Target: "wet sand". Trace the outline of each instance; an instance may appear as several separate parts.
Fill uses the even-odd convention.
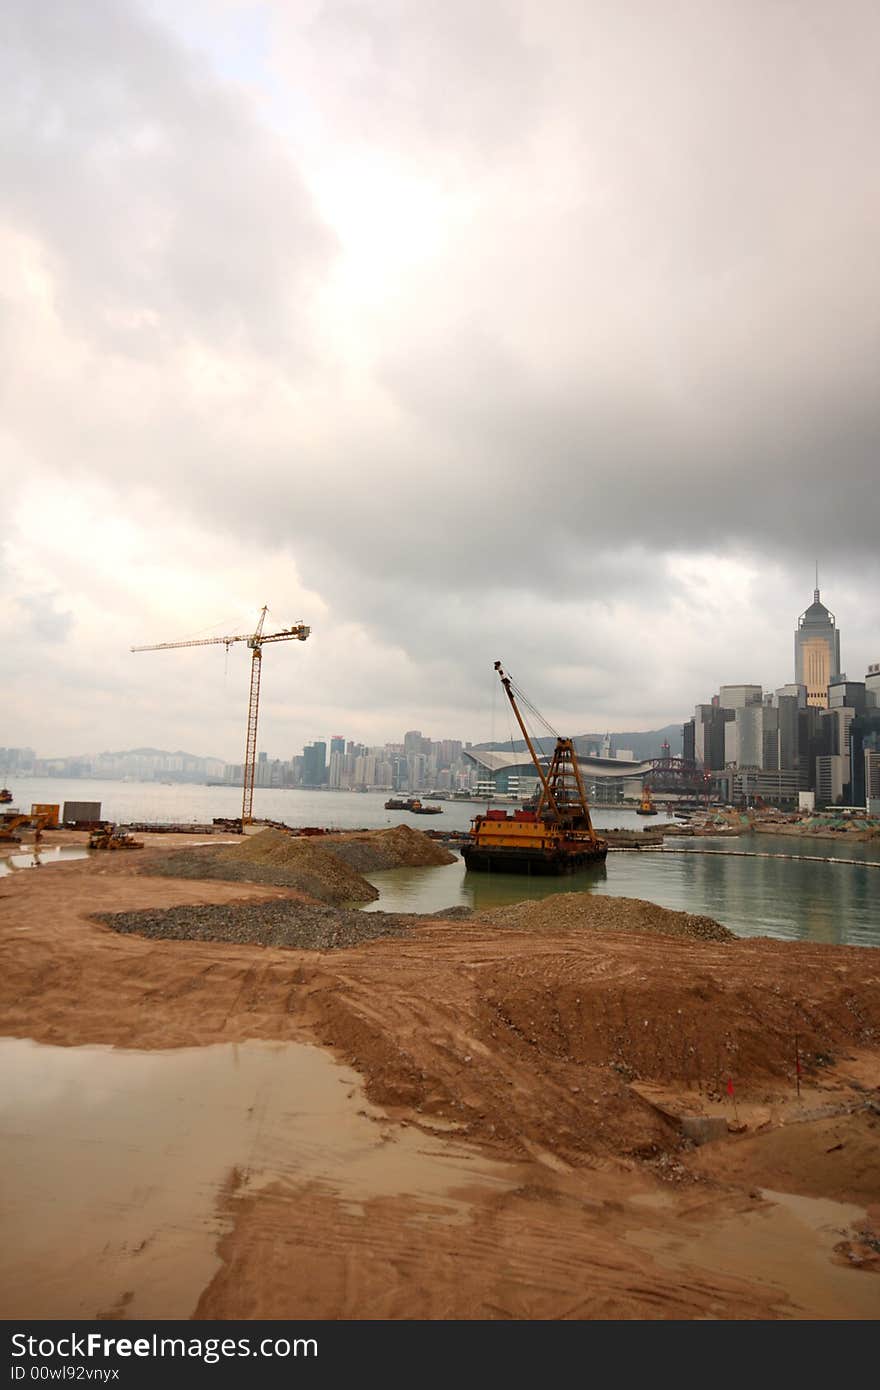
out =
[[[93,1047],[58,1048],[7,1038],[0,1043],[0,1067],[5,1079],[0,1114],[5,1179],[0,1212],[5,1239],[0,1250],[0,1304],[6,1317],[93,1317],[172,1318],[192,1315],[202,1292],[222,1267],[217,1242],[234,1228],[234,1212],[227,1199],[234,1190],[254,1195],[269,1183],[283,1183],[291,1190],[325,1184],[355,1214],[364,1200],[403,1195],[429,1201],[441,1220],[463,1222],[466,1192],[493,1192],[514,1185],[505,1167],[448,1142],[439,1148],[414,1129],[389,1129],[382,1112],[365,1101],[357,1073],[335,1062],[325,1050],[303,1043],[233,1043],[168,1051],[145,1052]]]
[[[4,1316],[656,1318],[875,1317],[880,1313],[880,1275],[874,1253],[880,1215],[880,956],[870,950],[751,940],[708,942],[548,926],[514,932],[478,921],[424,923],[411,936],[323,952],[123,936],[92,920],[92,914],[179,905],[296,899],[291,889],[159,878],[137,871],[142,850],[19,872],[0,878],[1,1064],[8,1079],[2,1115],[7,1240],[0,1267]],[[697,1149],[668,1116],[676,1094],[689,1109],[748,1127]],[[790,1048],[796,1023],[804,1062],[803,1094],[796,1097]],[[736,1115],[722,1083],[728,1071],[736,1077]]]

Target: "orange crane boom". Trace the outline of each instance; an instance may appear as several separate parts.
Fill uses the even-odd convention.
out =
[[[152,644],[132,647],[131,652],[151,651],[204,645],[223,644],[228,649],[233,643],[244,641],[252,651],[251,676],[249,697],[245,756],[243,776],[242,824],[252,822],[253,798],[255,775],[262,646],[267,643],[292,640],[306,641],[310,633],[310,627],[301,622],[273,634],[264,634],[263,629],[268,608],[263,606],[255,631],[251,634],[236,635]]]
[[[513,680],[503,670],[499,660],[494,665],[523,734],[529,752],[542,785],[542,789],[537,808],[538,819],[549,816],[558,824],[569,824],[595,838],[584,786],[573,740],[556,736],[556,745],[548,772],[543,769],[515,697]],[[518,690],[519,698],[528,703],[522,691]],[[539,714],[532,705],[533,713]]]

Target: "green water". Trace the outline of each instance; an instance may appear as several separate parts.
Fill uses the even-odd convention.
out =
[[[880,868],[860,865],[698,854],[697,848],[754,850],[772,854],[835,855],[880,862],[880,848],[873,843],[838,846],[835,841],[802,840],[770,835],[749,835],[735,838],[702,839],[672,853],[610,853],[606,862],[560,878],[467,873],[461,860],[440,868],[394,870],[369,876],[382,896],[367,909],[423,913],[461,905],[480,910],[527,898],[536,898],[559,892],[589,892],[646,899],[672,909],[711,916],[741,936],[760,935],[841,944],[880,946]]]

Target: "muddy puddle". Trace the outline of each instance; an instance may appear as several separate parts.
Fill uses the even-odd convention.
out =
[[[24,869],[37,868],[89,857],[89,851],[83,848],[60,846],[54,846],[37,850],[32,847],[24,846],[20,852],[0,858],[0,876]]]
[[[357,1074],[310,1045],[251,1042],[163,1052],[138,1052],[99,1047],[56,1048],[14,1038],[0,1040],[0,1161],[3,1173],[0,1206],[4,1240],[0,1246],[0,1317],[93,1317],[186,1318],[192,1314],[201,1293],[220,1267],[215,1245],[231,1224],[233,1174],[247,1196],[270,1182],[292,1187],[322,1182],[357,1213],[370,1196],[406,1194],[425,1200],[426,1220],[466,1221],[469,1191],[507,1188],[514,1174],[450,1139],[394,1125],[364,1099]]]
[[[833,1248],[864,1220],[864,1209],[855,1205],[763,1189],[763,1202],[750,1211],[736,1212],[713,1228],[704,1227],[696,1234],[684,1218],[679,1229],[643,1229],[626,1232],[626,1240],[651,1254],[658,1263],[675,1271],[711,1270],[767,1286],[769,1304],[782,1316],[842,1319],[875,1319],[880,1316],[880,1278],[872,1272],[850,1268],[836,1262]],[[667,1205],[662,1200],[650,1205]]]

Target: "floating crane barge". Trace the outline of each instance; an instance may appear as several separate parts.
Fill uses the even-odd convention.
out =
[[[573,740],[558,737],[549,769],[545,771],[538,757],[515,698],[511,679],[496,661],[495,666],[522,732],[541,784],[541,790],[536,809],[518,809],[509,814],[502,810],[490,810],[473,818],[470,836],[461,851],[467,870],[552,875],[568,873],[588,863],[604,861],[609,847],[593,828]]]

